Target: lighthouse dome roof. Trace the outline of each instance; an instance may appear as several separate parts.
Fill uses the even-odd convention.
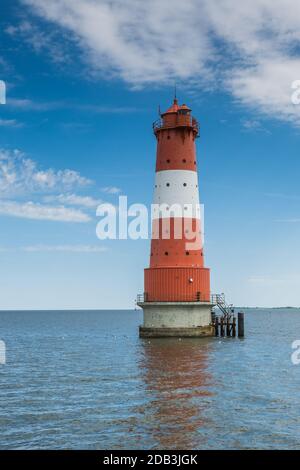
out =
[[[163,113],[162,114],[163,117],[166,114],[176,113],[181,110],[191,111],[191,109],[185,104],[180,105],[178,104],[178,100],[175,98],[172,105]]]

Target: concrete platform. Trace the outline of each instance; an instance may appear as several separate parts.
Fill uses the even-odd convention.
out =
[[[168,337],[172,336],[179,337],[199,337],[214,336],[214,330],[212,326],[211,310],[213,305],[209,302],[139,302],[138,305],[143,308],[144,316],[143,324],[140,328],[140,337]]]
[[[192,328],[149,328],[141,326],[139,328],[139,336],[146,338],[154,337],[158,338],[167,337],[209,337],[214,336],[214,330],[213,326],[209,325],[209,326],[198,327]]]

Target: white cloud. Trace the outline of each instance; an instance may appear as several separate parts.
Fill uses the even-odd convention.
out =
[[[8,95],[7,100],[7,106],[18,109],[22,111],[45,111],[54,110],[58,108],[64,107],[64,103],[62,102],[55,102],[57,101],[49,102],[38,102],[25,98],[19,99],[21,98],[14,98]]]
[[[46,220],[66,222],[89,222],[91,218],[84,209],[94,209],[101,204],[103,200],[87,195],[79,194],[69,191],[73,189],[81,189],[89,185],[93,182],[82,176],[76,171],[68,169],[63,170],[41,169],[36,162],[28,158],[25,154],[18,150],[0,149],[0,216],[11,216],[36,220]],[[104,192],[111,194],[119,193],[120,189],[112,186],[104,188]]]
[[[298,0],[253,0],[247,3],[236,0],[175,0],[170,4],[169,0],[155,0],[144,2],[137,0],[103,0],[99,3],[92,0],[77,0],[73,2],[66,0],[22,0],[33,12],[51,23],[62,28],[63,33],[68,32],[83,51],[83,56],[93,71],[107,78],[117,75],[133,86],[168,83],[176,79],[196,86],[219,87],[231,92],[238,102],[271,116],[289,121],[300,125],[300,107],[291,104],[291,83],[300,77],[300,58],[299,53],[300,31],[300,4]]]
[[[88,245],[34,245],[32,246],[23,247],[22,251],[29,252],[61,252],[82,253],[102,253],[107,251],[107,248],[102,246]]]
[[[0,200],[0,215],[17,217],[22,218],[36,220],[43,220],[63,222],[72,222],[79,223],[88,222],[91,220],[89,216],[80,210],[69,208],[62,206],[56,207],[44,205],[39,203],[29,202],[3,201]]]
[[[107,247],[103,246],[91,245],[49,245],[39,244],[41,245],[36,245],[20,247],[10,247],[0,246],[0,253],[8,253],[16,251],[26,252],[30,253],[37,252],[60,252],[65,253],[63,252],[76,253],[103,253],[107,251]]]
[[[43,50],[47,50],[51,57],[54,62],[58,64],[65,64],[69,59],[68,53],[61,43],[58,42],[55,33],[53,32],[43,30],[30,22],[26,20],[22,20],[19,25],[14,26],[10,25],[4,31],[11,36],[15,36],[17,35],[22,37],[24,43],[26,43],[33,47],[36,52],[39,52]]]
[[[76,171],[68,169],[60,170],[55,170],[50,168],[45,170],[38,167],[37,163],[30,159],[23,153],[18,150],[12,150],[0,149],[0,195],[7,195],[25,193],[41,192],[85,186],[92,182],[81,175]]]
[[[117,187],[112,186],[101,188],[102,192],[109,194],[119,194],[121,191],[121,189]]]
[[[93,68],[109,75],[118,74],[126,81],[136,84],[151,82],[158,80],[169,80],[170,76],[185,78],[202,71],[203,65],[203,57],[207,58],[212,50],[207,35],[207,27],[205,18],[198,14],[198,3],[193,0],[180,1],[174,0],[171,8],[169,2],[161,0],[154,0],[150,2],[141,2],[137,0],[129,0],[123,3],[119,0],[96,2],[92,0],[79,0],[72,2],[65,0],[50,0],[46,2],[39,0],[25,0],[24,3],[33,7],[34,12],[68,30],[84,49]]]
[[[244,120],[242,123],[243,127],[247,130],[251,131],[252,130],[259,130],[261,127],[261,123],[259,121],[255,120]]]
[[[5,59],[1,56],[0,57],[0,68],[5,71],[7,71],[9,69],[9,65]]]
[[[124,114],[137,112],[141,110],[139,108],[127,106],[105,106],[93,103],[94,104],[87,104],[65,101],[53,101],[49,102],[45,101],[36,101],[26,98],[15,98],[11,96],[8,96],[6,106],[17,109],[23,112],[30,111],[40,112],[47,111],[54,111],[58,109],[68,109],[73,111],[75,109],[82,112],[100,114]],[[65,123],[65,126],[70,127],[82,126],[82,123],[74,123]]]
[[[0,119],[0,127],[17,128],[23,127],[23,124],[14,119]]]
[[[93,198],[94,197],[86,196],[82,196],[74,194],[60,194],[58,195],[51,196],[47,196],[43,199],[47,202],[57,202],[61,204],[72,205],[84,207],[89,208],[94,208],[96,207],[103,202],[102,200]]]
[[[264,58],[253,67],[236,69],[233,71],[228,79],[228,84],[234,97],[251,108],[257,108],[267,115],[289,121],[300,125],[300,106],[292,104],[291,97],[293,92],[292,87],[292,82],[300,76],[300,59],[289,58],[279,55],[276,57]]]
[[[246,119],[242,121],[242,125],[245,131],[248,132],[261,132],[265,133],[270,134],[270,130],[269,132],[266,128],[264,128],[261,122],[255,119]]]

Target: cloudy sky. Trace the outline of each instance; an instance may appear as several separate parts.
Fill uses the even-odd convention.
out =
[[[157,117],[158,105],[164,110],[172,101],[175,81],[179,100],[188,103],[201,124],[201,137],[198,141],[198,152],[201,199],[205,206],[205,238],[206,264],[212,269],[212,288],[214,292],[225,292],[229,301],[239,305],[300,305],[298,294],[300,282],[300,188],[299,184],[300,106],[292,103],[292,83],[300,78],[300,3],[296,0],[202,0],[170,1],[112,0],[2,0],[0,24],[0,79],[7,83],[7,101],[0,109],[0,308],[132,308],[135,295],[143,290],[143,269],[148,263],[149,241],[99,241],[96,236],[96,208],[101,201],[117,204],[119,194],[128,195],[129,203],[141,202],[151,204],[155,157],[155,140],[150,126]]]

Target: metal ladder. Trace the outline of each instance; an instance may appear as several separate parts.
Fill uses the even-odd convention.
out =
[[[212,303],[216,305],[219,308],[223,315],[222,316],[226,321],[232,319],[234,315],[234,308],[233,304],[227,304],[225,300],[225,295],[223,294],[214,294],[216,295],[212,295]]]

